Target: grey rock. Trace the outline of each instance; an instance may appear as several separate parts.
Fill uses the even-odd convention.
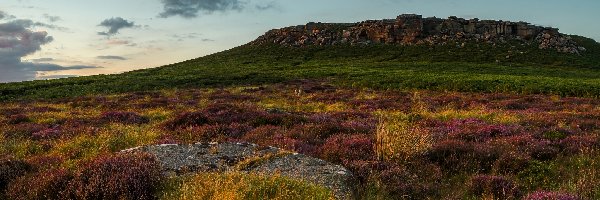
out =
[[[197,143],[189,145],[180,145],[172,144],[138,147],[121,151],[121,153],[126,153],[145,152],[154,155],[161,164],[163,172],[166,176],[174,176],[202,172],[236,172],[255,173],[269,175],[275,174],[320,185],[332,190],[337,199],[354,199],[355,188],[353,184],[353,176],[350,171],[341,166],[332,164],[323,160],[296,153],[286,151],[273,147],[262,147],[254,144],[246,143]]]

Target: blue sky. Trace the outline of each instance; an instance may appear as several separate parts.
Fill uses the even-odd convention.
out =
[[[551,0],[515,0],[493,1],[456,0],[243,0],[76,0],[3,0],[0,4],[0,82],[17,81],[72,76],[116,73],[138,69],[159,66],[194,58],[232,48],[247,43],[270,29],[313,22],[355,22],[370,19],[394,18],[401,13],[414,13],[445,18],[452,15],[467,18],[525,21],[540,25],[558,27],[563,33],[582,35],[600,41],[600,28],[596,20],[600,18],[600,1],[590,0],[569,1]],[[38,36],[30,41],[19,40],[16,36],[24,34]],[[14,25],[23,28],[18,34],[6,30]]]

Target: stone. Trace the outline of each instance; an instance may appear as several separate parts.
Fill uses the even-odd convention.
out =
[[[138,147],[121,151],[120,153],[129,153],[144,152],[155,156],[161,165],[164,176],[174,176],[204,172],[212,172],[217,173],[234,171],[248,173],[255,173],[267,175],[279,175],[320,185],[332,190],[334,196],[338,199],[353,199],[355,195],[354,179],[352,173],[344,167],[329,163],[323,160],[292,152],[285,151],[274,147],[263,147],[255,144],[245,143],[195,143],[197,144],[183,145],[172,144],[166,145],[159,145]]]
[[[490,43],[504,43],[509,40],[517,40],[526,43],[539,44],[539,49],[554,49],[560,52],[573,53],[579,53],[586,50],[579,46],[569,37],[561,33],[556,28],[536,26],[525,22],[517,22],[473,19],[468,20],[454,16],[444,19],[434,17],[424,18],[420,15],[412,14],[403,14],[394,19],[371,20],[355,23],[310,23],[303,25],[271,30],[249,44],[258,45],[272,43],[288,46],[298,46],[348,44],[354,45],[359,44],[375,44],[382,43],[386,44],[409,45],[422,44],[437,45],[446,44],[452,41],[460,43],[470,41]]]

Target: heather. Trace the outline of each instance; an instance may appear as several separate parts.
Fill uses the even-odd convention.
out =
[[[259,84],[255,86],[161,90],[40,100],[11,101],[0,105],[0,197],[32,199],[94,198],[129,199],[185,198],[204,194],[206,198],[225,198],[252,199],[258,196],[285,199],[304,199],[304,193],[323,199],[329,198],[329,191],[321,187],[283,177],[249,174],[202,174],[181,178],[165,177],[159,173],[156,162],[151,156],[122,154],[118,151],[142,145],[221,141],[248,142],[295,151],[342,165],[352,171],[356,177],[357,196],[366,199],[600,199],[600,187],[596,184],[600,179],[600,100],[593,98],[535,94],[459,92],[428,90],[385,90],[339,86],[335,80],[305,79],[274,84]],[[227,184],[224,188],[209,187],[216,184]]]

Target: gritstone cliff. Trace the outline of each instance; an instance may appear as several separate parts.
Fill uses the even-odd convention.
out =
[[[412,14],[403,14],[394,19],[371,20],[355,23],[316,23],[312,22],[305,25],[294,26],[269,31],[252,42],[251,45],[270,44],[275,44],[298,47],[316,45],[333,45],[348,44],[352,45],[363,44],[378,44],[418,45],[422,44],[429,45],[456,45],[463,48],[466,42],[501,43],[506,43],[510,41],[519,41],[523,43],[537,45],[541,49],[554,49],[560,52],[571,53],[579,53],[585,51],[585,48],[578,46],[569,36],[560,33],[557,28],[537,26],[524,22],[517,22],[473,19],[465,19],[452,16],[446,19],[432,17],[424,18],[420,15]]]

